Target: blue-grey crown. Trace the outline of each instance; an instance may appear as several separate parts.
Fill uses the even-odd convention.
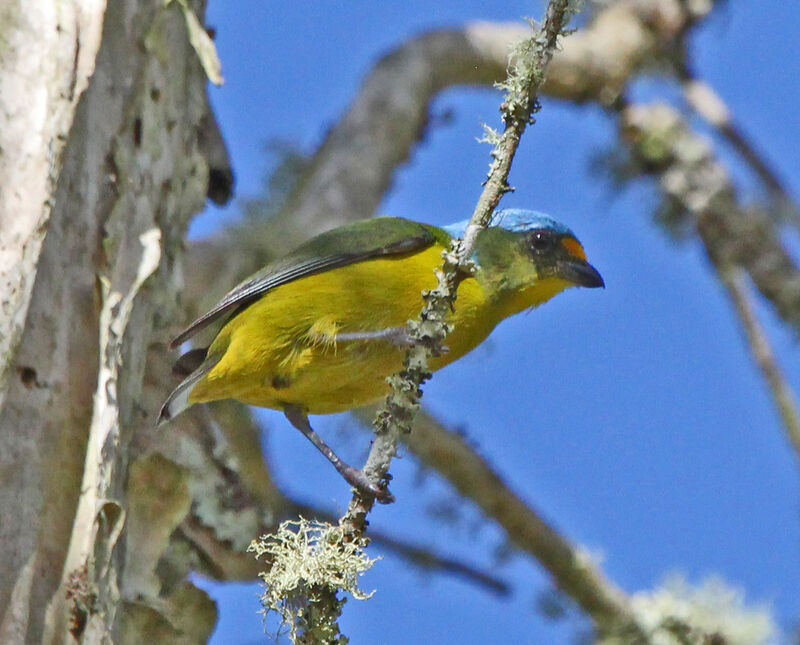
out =
[[[574,233],[566,226],[546,214],[532,210],[511,208],[495,211],[490,225],[499,227],[512,232],[523,233],[530,230],[544,228],[553,230],[561,234],[565,234],[575,237]],[[442,227],[453,237],[463,237],[469,220],[465,220]]]

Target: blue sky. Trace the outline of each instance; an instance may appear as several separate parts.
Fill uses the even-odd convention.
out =
[[[510,180],[517,190],[502,204],[546,211],[573,228],[606,281],[607,290],[571,290],[534,312],[505,321],[481,348],[435,376],[426,389],[424,403],[454,426],[461,427],[508,481],[570,538],[603,556],[603,569],[629,593],[657,585],[669,571],[682,571],[694,582],[713,572],[746,591],[748,601],[771,604],[782,628],[800,623],[800,471],[785,441],[767,392],[754,369],[731,309],[696,243],[673,243],[651,223],[652,192],[643,185],[616,196],[606,180],[590,172],[590,159],[614,141],[613,126],[598,109],[546,101],[536,124],[524,137]],[[278,138],[312,151],[352,98],[363,76],[380,54],[420,31],[475,20],[513,20],[542,12],[539,2],[418,1],[327,3],[210,0],[207,23],[214,27],[227,84],[211,94],[233,160],[239,198],[257,195],[269,164],[264,144]],[[547,577],[530,558],[517,557],[498,565],[494,557],[503,537],[432,475],[421,482],[413,457],[393,465],[395,504],[375,510],[372,526],[428,545],[495,571],[515,586],[512,599],[498,599],[455,579],[424,575],[388,555],[364,579],[364,588],[378,590],[372,601],[348,601],[342,625],[353,643],[464,642],[570,642],[581,626],[578,621],[552,622],[535,611],[537,596],[549,588]],[[798,197],[800,186],[796,107],[800,92],[800,13],[794,3],[754,0],[725,3],[692,40],[698,72],[718,90],[748,133]],[[380,212],[443,225],[471,214],[489,160],[487,146],[476,143],[481,123],[497,120],[498,95],[492,91],[456,89],[440,95],[432,111],[453,110],[452,122],[434,129],[400,173]],[[278,413],[264,412],[265,442],[278,479],[293,496],[335,509],[345,508],[349,490],[334,471]],[[239,644],[264,642],[256,585],[202,583],[219,602],[221,616],[214,643]],[[800,388],[797,340],[764,305],[758,309],[794,388]],[[367,435],[348,431],[346,415],[311,420],[344,455],[356,462],[366,451]],[[222,209],[211,207],[193,223],[192,236],[210,235],[239,215],[238,204]],[[719,147],[747,194],[756,195],[753,181],[729,150]],[[456,508],[460,519],[453,527],[436,520],[432,508]],[[637,99],[666,95],[657,83],[640,82],[635,89]]]

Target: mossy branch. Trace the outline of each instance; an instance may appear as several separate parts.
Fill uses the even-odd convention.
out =
[[[395,453],[399,436],[410,431],[414,416],[418,410],[422,384],[429,378],[428,360],[441,352],[442,343],[450,329],[445,319],[455,302],[458,285],[471,271],[469,259],[479,230],[488,226],[493,211],[508,188],[507,180],[511,165],[522,134],[539,108],[538,91],[544,79],[546,68],[569,19],[577,10],[578,3],[573,0],[550,0],[543,26],[513,48],[508,78],[502,86],[506,93],[501,107],[504,129],[491,153],[493,159],[485,186],[469,224],[463,241],[456,241],[444,255],[442,267],[437,272],[438,286],[423,294],[424,304],[419,319],[409,323],[410,335],[414,343],[406,353],[403,370],[389,379],[392,388],[373,425],[376,436],[363,470],[369,481],[385,487],[389,479],[388,470]],[[345,637],[338,632],[338,620],[342,604],[337,597],[336,585],[322,588],[310,603],[301,627],[302,635],[295,631],[298,642],[341,642]],[[375,503],[374,497],[356,489],[346,513],[338,523],[346,542],[360,550],[369,542],[365,536],[366,518]],[[316,640],[313,635],[320,625],[326,628],[324,639]]]
[[[522,134],[539,108],[538,92],[558,41],[572,15],[576,12],[578,3],[568,0],[551,0],[547,9],[544,24],[529,37],[514,45],[511,52],[508,79],[499,86],[507,92],[500,107],[505,130],[497,139],[491,154],[492,160],[488,176],[463,240],[457,240],[443,255],[443,264],[436,272],[438,283],[434,289],[423,293],[424,305],[418,320],[409,322],[410,336],[415,341],[406,354],[403,371],[389,379],[392,389],[382,409],[378,412],[373,427],[377,435],[364,468],[366,474],[373,482],[385,484],[390,462],[395,453],[397,437],[410,431],[411,423],[419,407],[422,386],[429,377],[428,360],[438,355],[450,327],[445,319],[455,304],[458,285],[471,271],[470,260],[478,232],[489,224],[492,213],[508,188],[507,179]],[[363,534],[367,515],[375,499],[356,491],[341,525],[355,537]]]
[[[726,169],[721,165],[709,143],[693,132],[686,121],[675,109],[663,104],[628,106],[620,112],[620,133],[630,156],[629,177],[653,175],[657,178],[662,198],[662,218],[671,230],[696,232],[718,277],[731,296],[756,362],[771,392],[789,441],[796,453],[800,457],[800,429],[795,398],[785,380],[745,295],[741,273],[745,273],[762,296],[773,304],[778,316],[800,331],[800,267],[782,241],[773,218],[767,213],[742,207],[734,185]]]

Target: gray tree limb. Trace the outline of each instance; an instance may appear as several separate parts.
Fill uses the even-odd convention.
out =
[[[800,458],[800,431],[798,427],[797,406],[751,311],[740,278],[735,277],[739,268],[745,272],[763,297],[772,303],[783,320],[800,330],[800,269],[780,237],[775,220],[769,213],[753,208],[744,208],[737,197],[735,185],[709,143],[692,130],[677,110],[665,104],[628,106],[620,112],[620,140],[626,145],[631,158],[628,170],[631,176],[651,176],[656,179],[667,221],[673,226],[690,229],[697,234],[719,279],[729,292],[758,366],[770,390],[786,431],[789,443]]]
[[[13,332],[1,332],[3,366],[13,366],[15,378],[8,378],[0,425],[0,580],[0,642],[61,642],[77,637],[91,643],[119,635],[118,598],[127,598],[122,578],[128,511],[125,487],[130,437],[143,420],[138,404],[146,353],[153,331],[175,305],[175,256],[190,217],[204,205],[210,168],[199,142],[199,127],[209,111],[205,96],[206,77],[188,37],[186,18],[177,3],[167,6],[158,0],[114,1],[108,3],[13,3],[5,7],[4,33],[13,46],[4,52],[2,72],[4,119],[15,119],[14,126],[2,129],[2,163],[18,166],[2,175],[3,259],[14,264],[3,285],[4,323],[17,327],[24,319],[15,356]],[[77,556],[67,556],[71,535]],[[185,602],[198,599],[194,591],[181,597]]]
[[[726,265],[739,266],[745,269],[762,296],[774,305],[779,317],[800,331],[800,269],[781,240],[774,218],[758,208],[746,208],[740,203],[736,188],[723,165],[719,161],[710,143],[693,131],[677,110],[665,104],[627,106],[620,113],[620,139],[630,152],[629,176],[652,176],[656,178],[662,198],[662,212],[673,226],[695,230],[713,261]]]

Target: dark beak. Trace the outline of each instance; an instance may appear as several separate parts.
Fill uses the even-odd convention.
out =
[[[558,262],[557,273],[559,277],[576,285],[591,288],[605,287],[604,280],[597,270],[590,263],[577,259],[571,259]]]

